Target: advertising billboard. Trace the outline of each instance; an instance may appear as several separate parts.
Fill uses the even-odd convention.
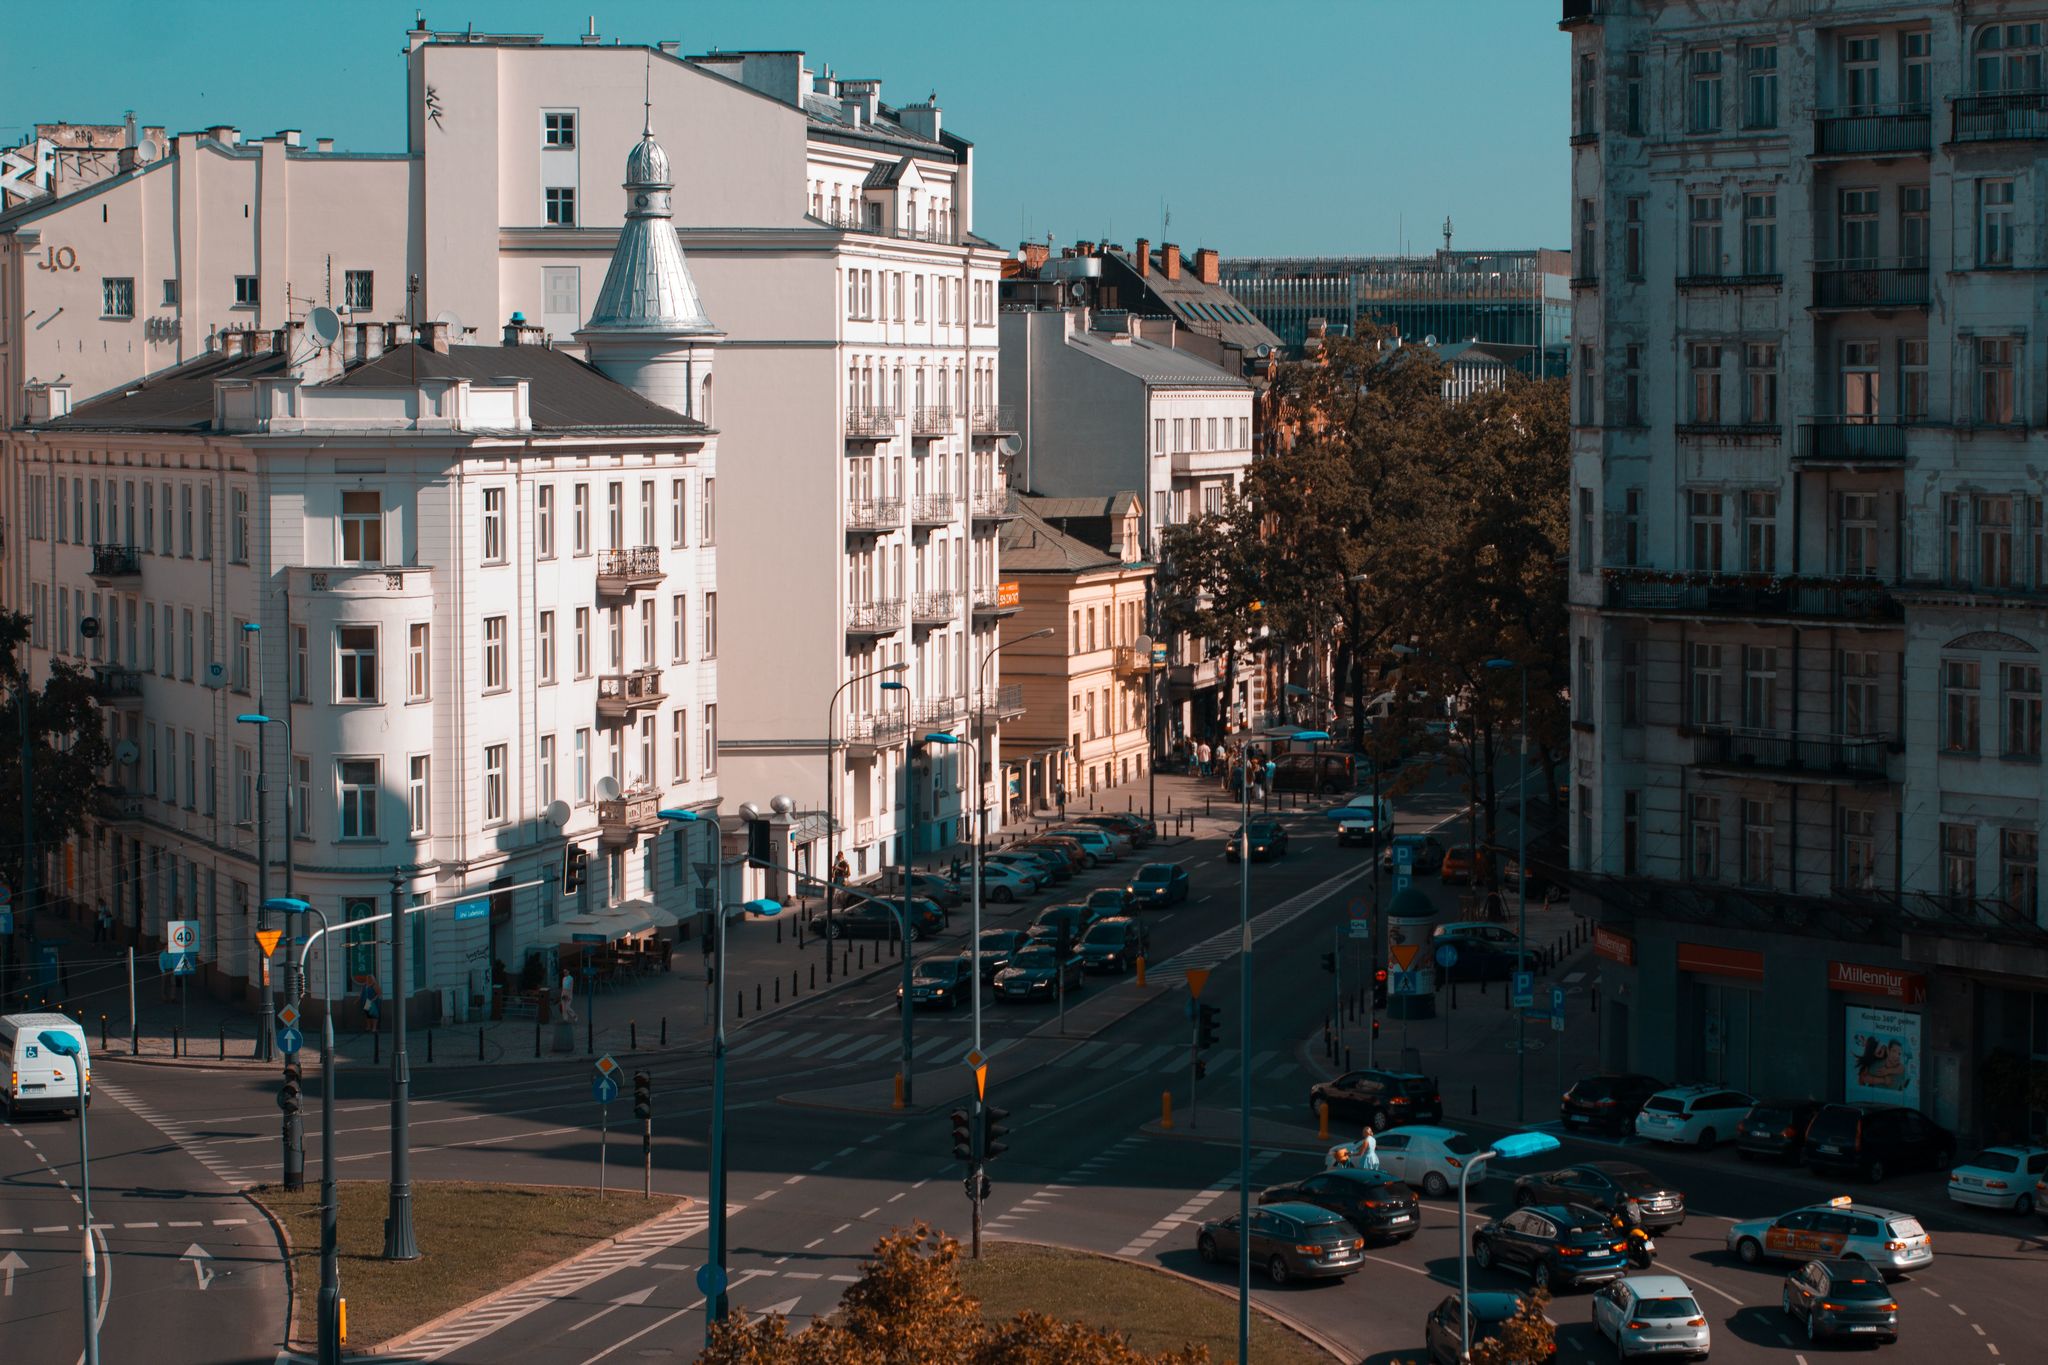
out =
[[[1921,1105],[1921,1015],[1915,1012],[1850,1005],[1844,1007],[1846,1062],[1844,1082],[1844,1100],[1888,1103],[1917,1108]]]

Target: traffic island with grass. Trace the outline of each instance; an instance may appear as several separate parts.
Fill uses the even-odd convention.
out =
[[[413,1185],[413,1218],[421,1259],[397,1263],[381,1259],[389,1188],[384,1182],[342,1182],[337,1185],[339,1273],[347,1309],[348,1347],[355,1350],[378,1345],[670,1212],[679,1201],[674,1196],[612,1193],[602,1201],[592,1189],[417,1181]],[[265,1186],[250,1192],[285,1231],[289,1243],[293,1344],[313,1344],[320,1272],[320,1209],[316,1182],[298,1192]]]
[[[1237,1314],[1234,1289],[1227,1295],[1175,1275],[1126,1261],[1062,1248],[1003,1240],[985,1243],[980,1261],[963,1258],[956,1264],[961,1288],[979,1302],[984,1317],[992,1324],[1007,1321],[1024,1311],[1052,1312],[1124,1335],[1132,1347],[1151,1356],[1190,1347],[1207,1347],[1211,1361],[1234,1360],[1237,1348]],[[1264,1365],[1331,1365],[1331,1356],[1296,1332],[1267,1317],[1254,1305],[1250,1358]]]

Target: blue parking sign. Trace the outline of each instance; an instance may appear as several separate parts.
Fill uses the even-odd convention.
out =
[[[1511,1004],[1515,1007],[1522,1008],[1532,1005],[1534,998],[1534,972],[1522,970],[1514,973],[1513,979]]]

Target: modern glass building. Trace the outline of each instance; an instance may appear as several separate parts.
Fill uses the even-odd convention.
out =
[[[1332,331],[1355,332],[1365,320],[1395,328],[1409,341],[1478,342],[1520,349],[1531,372],[1560,373],[1566,366],[1571,319],[1570,252],[1540,249],[1505,251],[1441,250],[1429,256],[1304,258],[1248,258],[1223,261],[1221,284],[1291,347],[1303,344],[1311,319],[1325,319]]]

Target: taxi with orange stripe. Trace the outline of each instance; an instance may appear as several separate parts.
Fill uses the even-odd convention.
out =
[[[1889,1279],[1930,1265],[1934,1255],[1931,1237],[1915,1216],[1857,1203],[1849,1196],[1841,1196],[1823,1203],[1806,1206],[1770,1219],[1749,1220],[1731,1225],[1727,1235],[1727,1247],[1746,1263],[1755,1264],[1768,1260],[1854,1259],[1868,1264]]]

